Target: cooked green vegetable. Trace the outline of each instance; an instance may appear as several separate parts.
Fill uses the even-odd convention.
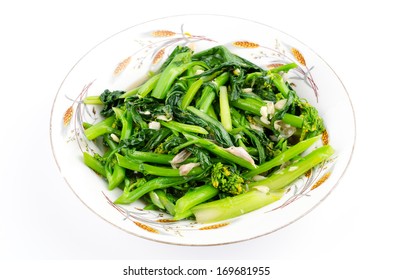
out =
[[[195,188],[191,188],[186,194],[177,200],[175,206],[174,211],[175,209],[175,214],[174,219],[180,219],[177,217],[184,217],[191,213],[189,211],[192,207],[207,201],[208,200],[215,197],[219,192],[216,188],[208,184],[207,185],[199,186]]]
[[[240,175],[236,173],[236,170],[230,166],[225,165],[220,162],[217,163],[212,166],[211,178],[211,182],[212,186],[216,188],[222,192],[226,194],[235,195],[241,194],[241,193],[245,192],[245,181]]]
[[[332,156],[334,152],[333,148],[329,145],[325,145],[311,152],[305,156],[301,159],[293,163],[281,170],[276,171],[268,177],[262,180],[250,183],[249,186],[250,188],[257,187],[266,187],[270,190],[277,190],[282,188],[289,184],[310,169],[325,160]]]
[[[287,162],[293,158],[294,157],[302,153],[318,140],[319,138],[317,135],[316,137],[301,141],[284,151],[274,158],[269,161],[264,163],[260,165],[255,169],[244,174],[245,177],[250,178],[251,178],[256,175],[261,174],[273,168],[274,167],[279,166]]]
[[[191,61],[192,53],[190,49],[184,47],[184,49],[188,49],[184,52],[182,52],[173,57],[173,58],[166,68],[165,67],[156,84],[150,96],[160,99],[164,99],[166,96],[169,90],[177,78],[184,72],[188,69],[196,65],[203,65],[203,63],[199,61],[193,62]]]
[[[85,136],[86,136],[88,140],[93,140],[102,135],[107,134],[115,133],[120,134],[118,130],[112,126],[115,120],[114,116],[111,117],[107,118],[96,124],[92,126],[91,126],[85,130]]]
[[[290,165],[284,169],[277,172],[265,179],[260,181],[250,183],[248,186],[251,190],[233,197],[227,197],[223,199],[205,203],[194,207],[191,210],[196,217],[197,221],[201,223],[208,223],[226,219],[234,218],[238,216],[260,208],[281,198],[285,192],[285,187],[304,173],[324,160],[328,159],[334,152],[330,146],[324,146],[315,150],[297,162]]]
[[[158,177],[146,182],[139,183],[135,188],[129,191],[125,190],[121,196],[114,203],[121,204],[129,204],[135,201],[151,191],[159,189],[163,189],[185,183],[187,180],[181,177]]]
[[[151,165],[129,159],[119,154],[116,154],[118,165],[127,169],[140,172],[144,174],[148,174],[152,175],[170,177],[178,177],[182,176],[180,169],[176,169],[168,167],[163,167]],[[191,170],[190,171],[187,175],[197,175],[203,172],[203,171],[200,167],[196,167]]]
[[[200,223],[211,223],[233,218],[250,212],[261,208],[278,200],[283,196],[284,192],[269,192],[267,193],[256,190],[252,190],[232,197],[227,197],[222,199],[198,205],[194,207],[190,210],[195,216],[197,221]]]
[[[146,202],[146,209],[158,209],[171,215],[176,219],[194,219],[202,223],[214,222],[235,217],[253,211],[280,199],[293,181],[331,156],[334,151],[328,144],[314,149],[326,128],[315,107],[299,97],[290,84],[284,80],[282,74],[298,67],[294,62],[267,70],[232,53],[226,47],[218,46],[196,53],[186,46],[177,46],[156,73],[152,73],[144,83],[128,91],[106,90],[99,96],[85,97],[85,104],[102,105],[102,119],[93,124],[83,123],[86,138],[102,146],[102,154],[83,153],[83,159],[86,165],[107,181],[109,190],[120,189],[122,194],[115,200],[115,204],[130,204],[141,198]]]

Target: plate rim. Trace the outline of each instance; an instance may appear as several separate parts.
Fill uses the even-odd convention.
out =
[[[294,223],[306,216],[322,203],[337,187],[346,173],[352,161],[354,152],[356,147],[357,133],[357,125],[355,109],[349,93],[342,80],[337,74],[335,70],[314,50],[300,40],[289,34],[279,29],[267,24],[258,21],[236,16],[220,14],[198,13],[191,13],[189,14],[184,14],[170,15],[158,18],[148,20],[130,26],[112,34],[97,43],[81,56],[72,66],[63,79],[58,88],[52,103],[50,114],[49,132],[52,155],[54,159],[61,176],[72,191],[81,202],[96,215],[113,226],[127,233],[139,238],[164,244],[183,246],[218,246],[238,243],[260,238],[264,236],[269,235]],[[297,217],[272,230],[250,237],[230,241],[215,243],[194,243],[174,242],[146,236],[126,229],[121,227],[104,217],[85,202],[78,194],[72,186],[64,174],[55,149],[53,135],[53,128],[55,124],[53,122],[53,115],[56,103],[64,84],[74,69],[80,64],[82,60],[102,44],[114,37],[133,28],[157,21],[168,19],[184,17],[199,17],[197,16],[220,17],[229,19],[240,20],[248,23],[260,25],[269,28],[294,40],[306,48],[328,67],[339,83],[345,93],[348,102],[351,108],[351,116],[353,123],[353,139],[351,139],[351,146],[348,159],[341,173],[329,190],[320,200]]]

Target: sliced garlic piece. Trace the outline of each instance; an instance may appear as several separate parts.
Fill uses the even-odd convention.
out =
[[[188,175],[189,172],[195,167],[199,166],[201,164],[199,163],[190,163],[182,165],[179,168],[179,172],[180,176],[184,176]]]
[[[278,120],[274,122],[274,128],[278,131],[280,132],[280,136],[286,138],[288,138],[292,136],[296,131],[296,127],[294,127],[286,123],[281,120]]]
[[[269,125],[270,125],[270,121],[265,117],[261,116],[260,119],[264,124]]]
[[[266,194],[267,193],[270,191],[269,187],[261,185],[262,186],[258,186],[254,187],[256,189],[261,192]]]
[[[120,142],[120,140],[116,134],[112,133],[113,134],[110,134],[111,139],[115,142],[118,143]]]
[[[275,111],[275,107],[273,102],[271,101],[264,101],[266,102],[267,112],[268,116],[271,117],[274,115]]]
[[[267,106],[263,105],[265,106],[261,106],[260,111],[261,117],[265,118],[266,120],[268,116],[268,110]]]
[[[280,110],[282,110],[286,104],[287,100],[288,99],[282,99],[278,101],[277,101],[274,106],[275,106],[275,109]]]
[[[186,150],[183,150],[177,154],[170,162],[170,163],[174,169],[178,168],[178,165],[186,160],[191,154],[192,153]]]
[[[224,149],[234,155],[244,159],[249,162],[253,165],[255,166],[255,163],[253,159],[247,151],[242,147],[236,147],[234,146]]]
[[[159,120],[162,120],[167,122],[172,120],[172,118],[169,118],[165,115],[160,115],[155,119]]]
[[[252,93],[252,88],[243,88],[242,91],[244,93]]]
[[[161,124],[159,122],[153,121],[148,124],[149,129],[158,130],[161,128]]]

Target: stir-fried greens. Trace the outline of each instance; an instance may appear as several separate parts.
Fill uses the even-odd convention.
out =
[[[293,63],[266,70],[232,53],[226,47],[218,46],[196,53],[186,46],[177,46],[157,72],[141,85],[129,91],[106,90],[99,96],[89,96],[84,100],[86,104],[101,104],[103,120],[94,124],[84,123],[86,139],[93,141],[102,140],[106,150],[101,154],[84,153],[84,163],[107,180],[109,191],[119,187],[123,193],[113,202],[117,204],[129,204],[143,198],[147,209],[160,209],[172,215],[174,219],[196,218],[197,222],[206,223],[235,217],[260,208],[281,198],[285,192],[288,185],[309,170],[330,157],[334,152],[331,146],[325,145],[316,149],[304,156],[303,152],[313,145],[325,130],[324,124],[316,109],[298,95],[282,75],[298,66]]]

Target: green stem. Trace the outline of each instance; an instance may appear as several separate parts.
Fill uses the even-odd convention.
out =
[[[106,152],[109,154],[113,151],[118,149],[118,143],[114,141],[113,140],[109,134],[105,134],[104,136],[103,134],[103,139],[105,143],[106,143],[109,148],[110,149]]]
[[[118,186],[124,181],[125,175],[125,169],[117,164],[115,164],[113,168],[113,172],[111,173],[107,171],[106,173],[106,177],[108,180],[108,189],[111,190],[115,189]]]
[[[85,103],[83,104],[92,105],[103,105],[102,100],[101,102],[100,96],[89,96],[85,97],[83,101]]]
[[[233,143],[228,132],[225,129],[219,121],[211,117],[205,113],[192,106],[188,106],[187,109],[189,111],[209,124],[210,128],[214,130],[215,134],[217,140],[220,140],[221,143],[226,145],[229,146],[233,146]]]
[[[120,132],[116,129],[112,127],[112,125],[115,119],[115,115],[105,119],[93,125],[85,130],[85,135],[88,140],[92,140],[96,138],[105,134],[110,133],[120,134]]]
[[[159,208],[163,210],[165,209],[165,206],[164,206],[156,192],[157,191],[150,191],[149,193],[149,197],[152,203]]]
[[[159,73],[149,78],[145,83],[140,86],[137,92],[137,95],[141,98],[143,98],[147,96],[156,86],[160,78],[162,73]]]
[[[262,116],[260,112],[261,108],[264,104],[260,101],[253,98],[240,98],[236,100],[231,102],[232,106],[242,110],[247,111],[255,115],[260,116]],[[302,117],[287,113],[285,113],[282,118],[283,121],[288,124],[298,128],[302,128],[303,124],[303,119]]]
[[[186,134],[184,134],[187,139],[190,140],[196,140],[195,144],[200,146],[213,153],[233,163],[237,164],[250,170],[256,169],[255,168],[255,166],[250,162],[243,158],[237,156],[229,152],[223,148],[217,145],[206,139],[202,138],[198,138],[197,136]]]
[[[84,162],[86,165],[97,173],[105,177],[106,177],[106,173],[104,165],[98,160],[93,156],[86,152],[83,153],[83,158]]]
[[[198,65],[203,65],[205,64],[199,61],[195,61],[191,62],[191,51],[181,53],[177,54],[173,59],[163,71],[162,74],[158,80],[156,85],[151,94],[152,97],[159,99],[164,99],[175,81],[181,74],[189,68]]]
[[[261,208],[278,200],[283,196],[284,192],[271,192],[265,193],[257,190],[253,190],[248,192],[231,197],[227,197],[223,199],[218,200],[201,204],[191,208],[192,213],[194,214],[198,223],[210,223],[217,222],[237,217],[250,212]]]
[[[147,164],[140,162],[136,162],[123,156],[119,154],[116,154],[117,160],[119,165],[127,169],[140,172],[146,174],[168,177],[181,177],[179,169],[175,169],[173,168],[156,166]],[[192,176],[201,174],[204,170],[200,167],[195,167],[186,175],[188,176]]]
[[[174,216],[174,218],[172,219],[177,220],[181,220],[186,219],[192,216],[193,214],[190,208],[189,210],[187,210],[181,213],[175,213]]]
[[[182,110],[186,110],[186,109],[191,103],[194,97],[202,85],[203,84],[203,80],[204,79],[200,78],[192,84],[191,85],[184,96],[181,103],[180,107]]]
[[[302,159],[296,162],[281,170],[277,171],[267,178],[259,181],[249,183],[248,185],[250,189],[253,188],[269,188],[270,191],[278,190],[283,188],[291,183],[306,172],[323,161],[328,159],[334,153],[334,149],[329,145],[326,145],[316,149],[307,155]]]
[[[176,215],[180,215],[184,212],[199,204],[204,202],[214,197],[219,193],[218,189],[210,185],[205,185],[191,189],[183,196],[176,201],[175,208],[175,212],[176,214],[174,218],[175,220],[177,219]]]
[[[298,66],[297,64],[293,62],[294,63],[290,63],[283,65],[270,69],[269,70],[270,74],[271,73],[288,72],[289,70],[297,68]]]
[[[303,117],[294,115],[293,114],[285,113],[282,118],[282,122],[283,121],[288,124],[297,128],[302,128],[303,126]]]
[[[122,124],[122,128],[120,136],[120,140],[128,139],[131,136],[132,132],[133,121],[131,115],[132,114],[128,111],[124,111],[116,107],[112,107],[113,111],[115,112],[116,118],[120,120]]]
[[[187,132],[201,134],[208,134],[208,131],[205,129],[199,126],[176,122],[177,121],[170,121],[166,122],[164,121],[160,121],[161,125],[162,125],[172,130],[174,130],[178,132]]]
[[[91,124],[86,122],[83,122],[82,125],[84,129],[86,129],[94,125]]]
[[[219,94],[220,114],[221,122],[226,131],[230,131],[232,128],[232,123],[230,109],[228,96],[227,87],[225,86],[221,86],[220,89]]]
[[[280,74],[276,73],[270,73],[269,76],[272,81],[277,88],[282,94],[285,98],[287,98],[290,90],[283,78]]]
[[[264,103],[260,101],[253,98],[240,98],[236,100],[231,102],[231,105],[239,109],[250,112],[255,115],[260,116],[261,116],[260,110]]]
[[[174,157],[174,155],[162,154],[155,153],[153,152],[149,152],[137,151],[129,149],[125,149],[121,151],[126,155],[128,159],[138,162],[145,162],[161,164],[170,164],[170,161],[172,161]]]
[[[134,123],[138,124],[142,129],[147,129],[148,127],[148,126],[147,122],[143,120],[142,116],[138,113],[135,107],[136,106],[131,106],[129,110],[129,113]]]
[[[197,139],[195,140],[191,140],[184,143],[180,145],[175,147],[174,149],[173,147],[172,153],[175,154],[176,154],[181,150],[189,146],[196,144],[198,140]]]
[[[173,217],[175,214],[175,209],[174,211],[175,206],[172,202],[167,196],[164,190],[160,189],[155,190],[155,192],[157,195],[160,201],[168,213],[172,215]]]
[[[213,102],[216,96],[215,95],[214,89],[210,86],[207,86],[203,89],[201,98],[197,105],[198,109],[203,112],[206,113]]]
[[[281,165],[290,160],[297,155],[301,154],[303,152],[316,142],[321,137],[317,136],[300,142],[289,148],[285,151],[281,153],[280,154],[269,161],[264,163],[260,165],[254,170],[252,170],[244,174],[245,179],[246,178],[251,178],[257,175],[267,171],[274,167]]]
[[[125,99],[126,98],[133,96],[137,94],[141,86],[137,86],[139,87],[136,87],[126,92],[119,96],[119,98]]]
[[[202,95],[197,107],[203,112],[206,113],[216,97],[216,93],[217,94],[220,87],[224,85],[228,81],[229,77],[229,73],[228,72],[224,72],[219,76],[211,83],[206,86],[205,87],[202,92]]]
[[[212,104],[211,104],[207,110],[206,114],[212,118],[216,120],[218,120],[218,118],[216,114]]]
[[[151,180],[143,184],[137,188],[129,192],[125,192],[118,198],[113,202],[116,204],[129,204],[134,202],[140,198],[144,195],[154,190],[167,188],[173,186],[180,185],[186,182],[187,179],[180,177],[160,177]]]

